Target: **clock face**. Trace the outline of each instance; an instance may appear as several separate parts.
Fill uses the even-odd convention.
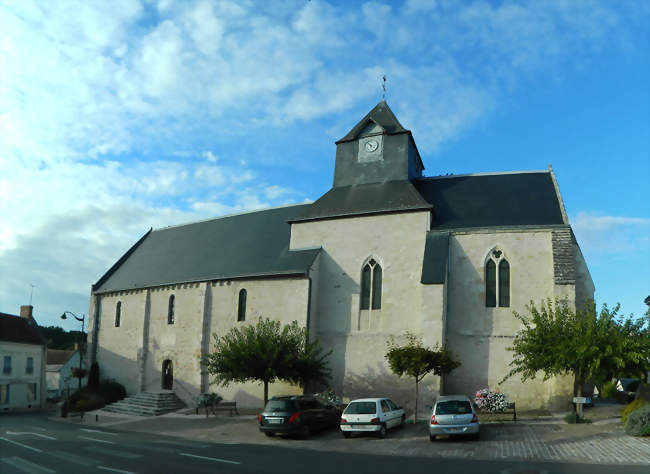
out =
[[[375,140],[370,140],[366,142],[364,146],[366,151],[367,152],[371,153],[377,150],[379,146],[378,142]]]

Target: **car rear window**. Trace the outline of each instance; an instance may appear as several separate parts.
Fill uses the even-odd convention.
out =
[[[376,414],[376,402],[351,402],[345,410],[345,414]]]
[[[466,414],[472,412],[470,403],[468,401],[458,400],[452,400],[450,401],[438,402],[436,406],[436,413],[434,413],[438,415],[457,414]]]
[[[271,411],[271,412],[286,411],[292,412],[297,411],[295,408],[295,402],[292,400],[278,399],[280,400],[270,400],[268,401],[264,411],[268,412]]]

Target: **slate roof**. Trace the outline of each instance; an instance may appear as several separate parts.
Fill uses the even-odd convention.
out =
[[[309,205],[294,205],[214,219],[150,231],[112,268],[92,287],[98,293],[128,289],[143,288],[175,283],[262,276],[306,274],[320,249],[289,251],[290,227],[287,221],[303,211]]]
[[[48,349],[47,354],[47,360],[46,365],[65,365],[68,361],[77,351],[71,350],[62,350]]]
[[[395,212],[414,210],[430,210],[433,206],[424,199],[409,180],[396,181],[339,187],[333,188],[320,198],[305,209],[292,220],[300,221],[376,213]]]
[[[564,225],[560,206],[550,172],[544,171],[511,173],[457,176],[419,179],[413,183],[424,199],[434,206],[434,220],[431,230],[440,229],[533,225]]]
[[[0,313],[0,341],[5,341],[19,343],[42,345],[46,344],[46,341],[39,329],[38,325],[33,319],[29,320],[18,316],[4,313]]]
[[[354,140],[366,126],[371,121],[375,122],[383,128],[387,134],[404,133],[410,132],[402,126],[384,99],[382,100],[362,119],[341,139],[336,142],[337,144],[343,142]]]

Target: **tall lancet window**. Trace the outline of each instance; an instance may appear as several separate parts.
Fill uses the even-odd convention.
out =
[[[238,317],[237,321],[245,321],[246,311],[246,306],[247,292],[245,289],[241,289],[239,293],[238,312]]]
[[[493,249],[490,253],[485,263],[486,307],[510,307],[510,266],[505,256],[501,250]]]
[[[115,327],[120,327],[121,319],[121,308],[122,304],[121,301],[118,301],[116,305],[115,316],[115,324],[114,322]]]
[[[381,309],[382,285],[382,278],[383,278],[381,265],[375,259],[371,259],[362,267],[361,278],[361,301],[360,307],[362,310],[373,309]]]
[[[168,324],[174,324],[175,320],[175,297],[172,293],[169,298],[168,307]]]

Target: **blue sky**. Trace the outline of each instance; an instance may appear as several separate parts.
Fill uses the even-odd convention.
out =
[[[380,77],[387,74],[387,101],[404,126],[412,130],[428,175],[546,169],[552,163],[573,228],[595,281],[597,303],[622,304],[622,313],[644,314],[650,281],[650,2],[547,1],[515,2],[447,1],[343,2],[309,1],[258,2],[196,1],[45,2],[9,1],[0,8],[0,311],[16,314],[29,300],[32,283],[35,318],[42,324],[57,324],[64,309],[83,315],[88,310],[90,287],[150,226],[156,228],[235,212],[316,199],[332,186],[335,142],[381,99]]]

